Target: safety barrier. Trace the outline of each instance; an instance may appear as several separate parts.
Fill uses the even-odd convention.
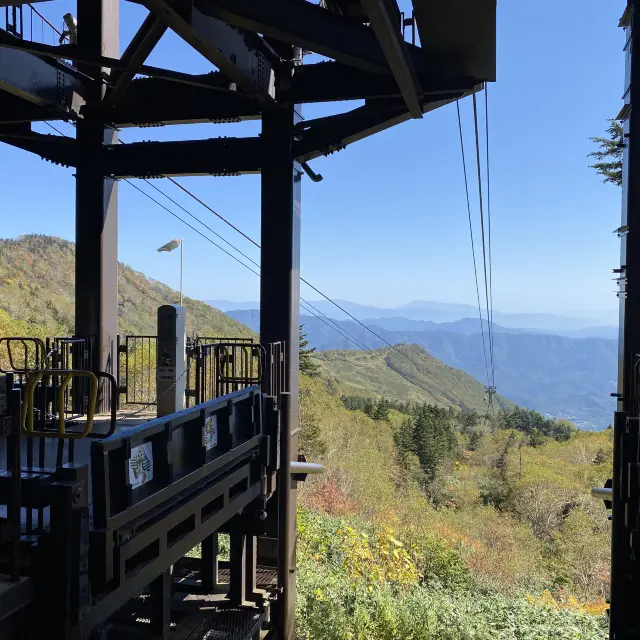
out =
[[[185,404],[189,407],[235,391],[262,383],[266,359],[266,354],[263,348],[252,342],[251,338],[234,338],[200,336],[187,339],[186,369],[185,374],[186,397]],[[151,407],[157,405],[156,368],[157,337],[152,335],[129,335],[118,338],[118,362],[117,366],[121,404],[126,405]]]
[[[90,569],[91,593],[95,603],[84,617],[88,625],[97,624],[116,611],[194,547],[253,501],[265,500],[266,468],[271,440],[268,426],[277,423],[263,421],[263,397],[258,388],[250,388],[117,433],[106,439],[91,444],[91,466],[93,525],[89,540],[92,547]]]
[[[0,546],[5,552],[14,541],[9,535],[19,522],[30,542],[12,564],[13,574],[22,581],[26,570],[38,586],[29,596],[41,615],[33,622],[37,635],[88,640],[96,630],[121,618],[123,607],[143,593],[154,625],[170,617],[172,589],[187,593],[224,593],[226,606],[238,607],[247,602],[254,603],[252,623],[258,630],[266,613],[264,595],[256,588],[257,536],[271,535],[273,525],[268,512],[279,507],[267,501],[274,495],[280,464],[281,403],[258,386],[285,388],[286,349],[281,343],[265,349],[248,341],[238,342],[221,341],[191,346],[201,361],[191,360],[202,371],[200,393],[226,394],[142,425],[117,429],[115,421],[119,385],[112,374],[94,374],[86,370],[51,368],[25,370],[13,391],[24,394],[23,408],[16,416],[14,432],[24,432],[26,439],[14,439],[18,449],[0,437],[0,465],[7,458],[8,464],[0,473],[0,508],[10,513],[10,527],[0,533]],[[92,422],[101,376],[108,379],[112,394],[112,429],[107,433],[96,433],[96,422]],[[65,419],[65,407],[74,400],[66,397],[79,379],[87,384],[86,414],[80,419]],[[231,560],[219,571],[216,542],[219,531],[231,535]],[[63,364],[66,345],[42,363]],[[181,572],[188,568],[199,575],[192,585],[183,584]],[[304,464],[291,478],[297,480],[316,469]],[[201,543],[202,559],[185,558],[187,552]],[[14,342],[14,356],[25,354],[22,343]],[[64,342],[81,358],[80,343]],[[255,386],[224,393],[253,381]],[[279,589],[273,570],[273,594]],[[0,554],[0,574],[5,570]],[[174,581],[171,566],[178,572]]]

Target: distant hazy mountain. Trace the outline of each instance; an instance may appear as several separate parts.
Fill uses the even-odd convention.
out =
[[[616,387],[617,343],[614,339],[569,337],[541,333],[527,333],[498,326],[494,333],[494,359],[497,389],[502,395],[519,404],[556,417],[566,417],[587,428],[605,428],[611,420],[614,404],[609,395]],[[478,320],[468,318],[460,321],[439,325],[434,323],[418,322],[408,329],[394,330],[381,325],[394,326],[396,318],[366,322],[382,338],[392,344],[404,343],[421,345],[434,357],[452,367],[460,369],[479,380],[486,381],[486,372]],[[301,321],[311,345],[320,350],[349,350],[358,348],[346,337],[342,336],[324,322],[314,317],[302,316]],[[337,325],[368,347],[377,349],[387,346],[355,321],[336,321]],[[228,311],[230,316],[257,331],[259,327],[259,314],[254,310]]]
[[[412,320],[401,317],[394,318],[369,318],[362,321],[367,325],[375,325],[391,331],[441,331],[472,334],[481,332],[479,318],[465,318],[451,322],[437,323],[428,321]],[[582,338],[593,337],[611,339],[618,339],[618,328],[613,326],[603,326],[591,327],[570,331],[554,331],[531,328],[517,328],[505,327],[492,322],[493,333],[520,334],[524,333],[537,334],[550,334],[576,338]],[[486,332],[487,328],[486,321],[482,326]]]
[[[567,335],[571,332],[589,330],[581,336],[614,337],[614,327],[618,323],[614,312],[586,312],[584,316],[573,315],[535,314],[511,314],[494,310],[493,320],[496,324],[504,328],[544,331],[561,335]],[[477,317],[477,308],[470,305],[430,302],[416,301],[399,308],[391,309],[362,305],[337,299],[336,303],[359,320],[372,320],[404,318],[411,321],[439,323],[448,323]],[[213,300],[208,303],[224,311],[255,309],[260,307],[257,302],[233,302],[222,300]],[[313,301],[315,307],[330,318],[341,320],[349,320],[348,316],[327,300]]]
[[[225,300],[205,300],[206,303],[224,312],[232,310],[236,310],[259,309],[259,302],[254,301],[248,302],[241,302]]]

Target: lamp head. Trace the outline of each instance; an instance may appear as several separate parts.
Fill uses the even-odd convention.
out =
[[[159,252],[168,252],[172,251],[177,248],[181,245],[181,239],[174,239],[172,240],[156,250]]]

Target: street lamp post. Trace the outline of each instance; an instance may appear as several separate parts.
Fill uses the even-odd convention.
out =
[[[183,238],[176,238],[167,243],[161,247],[156,250],[159,252],[171,252],[180,246],[180,306],[183,306]]]

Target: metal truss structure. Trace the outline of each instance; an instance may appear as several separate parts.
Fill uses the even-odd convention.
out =
[[[51,615],[57,625],[52,640],[83,639],[95,634],[107,615],[148,586],[155,604],[168,598],[168,572],[194,544],[201,543],[205,573],[201,588],[214,589],[216,581],[209,568],[216,561],[213,533],[226,528],[232,532],[231,564],[233,601],[239,606],[255,591],[255,564],[272,567],[277,575],[275,610],[269,622],[254,619],[245,637],[259,637],[261,626],[272,638],[293,639],[295,603],[295,524],[297,478],[291,472],[298,459],[298,343],[301,183],[308,162],[471,94],[495,78],[496,0],[414,0],[406,16],[394,0],[137,0],[149,13],[129,44],[119,47],[119,0],[77,0],[76,18],[56,45],[25,36],[21,14],[36,3],[0,0],[7,13],[6,29],[0,31],[0,142],[35,154],[52,163],[75,168],[76,195],[75,335],[92,342],[89,370],[113,374],[118,360],[117,277],[118,179],[147,177],[261,174],[261,345],[288,345],[288,357],[276,354],[288,392],[280,395],[276,408],[282,428],[276,440],[266,424],[249,421],[239,441],[230,432],[227,453],[235,449],[234,458],[218,466],[171,443],[182,427],[171,421],[144,427],[143,432],[159,449],[179,458],[163,462],[162,501],[137,508],[125,486],[111,488],[125,517],[105,505],[114,473],[133,445],[123,435],[92,444],[89,476],[93,483],[93,523],[89,540],[78,539],[88,512],[81,488],[90,480],[77,471],[55,476],[45,494],[57,523],[48,540],[49,550],[66,549],[56,561],[59,575],[69,576],[70,544],[80,544],[72,586],[74,619],[56,609]],[[261,136],[119,144],[118,133],[123,128],[259,120],[263,126]],[[172,31],[212,64],[212,72],[199,75],[147,65],[147,59],[167,31]],[[300,116],[304,103],[350,102],[343,113],[306,120]],[[75,124],[76,138],[39,134],[33,123],[59,120]],[[268,494],[263,524],[236,513]],[[226,411],[217,402],[187,408],[184,421],[197,420],[208,411]],[[152,619],[155,636],[168,637],[170,625],[166,612]],[[252,406],[264,408],[276,393],[272,384]],[[183,505],[179,511],[166,511],[167,499]],[[44,2],[48,14],[56,11],[56,1]],[[115,547],[120,557],[108,556]]]

